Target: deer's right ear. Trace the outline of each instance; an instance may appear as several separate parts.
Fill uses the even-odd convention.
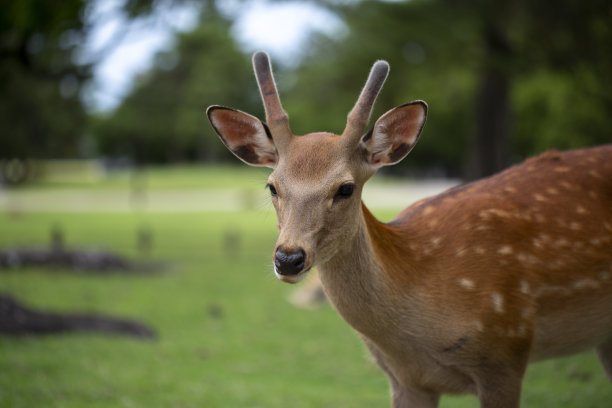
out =
[[[222,141],[233,154],[249,165],[260,166],[274,167],[278,160],[278,155],[269,130],[266,124],[253,116],[238,110],[222,106],[210,106],[207,110],[207,115],[212,126]]]

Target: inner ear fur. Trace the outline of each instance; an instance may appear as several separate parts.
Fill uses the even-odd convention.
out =
[[[376,122],[372,130],[362,138],[361,142],[368,154],[368,160],[370,164],[376,167],[395,164],[402,160],[410,152],[417,142],[426,120],[427,114],[427,104],[423,101],[418,100],[394,108],[382,115]]]
[[[274,167],[278,159],[277,152],[269,130],[266,124],[255,117],[242,111],[227,107],[221,106],[212,106],[207,109],[207,115],[213,128],[227,148],[240,159],[249,165],[260,166]]]

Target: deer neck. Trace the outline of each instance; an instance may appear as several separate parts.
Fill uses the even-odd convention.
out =
[[[393,288],[397,285],[386,266],[393,261],[395,256],[400,256],[403,250],[397,240],[391,227],[376,220],[366,207],[362,204],[357,232],[331,259],[318,267],[321,281],[328,297],[341,316],[358,331],[370,338],[381,333],[398,322],[390,313],[399,309],[393,305],[398,299]]]

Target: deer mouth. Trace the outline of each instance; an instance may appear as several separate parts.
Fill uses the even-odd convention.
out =
[[[303,269],[303,270],[296,274],[289,275],[281,274],[275,266],[274,268],[274,272],[277,278],[283,282],[291,284],[295,284],[299,282],[306,277],[306,276],[309,272],[311,268],[310,267],[306,268]]]

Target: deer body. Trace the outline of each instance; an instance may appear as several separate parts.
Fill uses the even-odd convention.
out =
[[[267,56],[261,53],[253,58],[264,102],[268,125],[243,112],[216,106],[207,111],[212,124],[230,150],[247,163],[274,167],[268,182],[278,219],[279,237],[274,252],[275,274],[283,281],[296,283],[316,265],[326,294],[341,316],[358,332],[376,360],[389,377],[394,407],[436,407],[441,393],[477,393],[482,407],[518,407],[523,374],[529,362],[573,353],[596,347],[605,370],[612,379],[612,145],[561,153],[548,152],[487,179],[461,186],[411,205],[387,225],[376,220],[360,200],[361,187],[379,166],[395,163],[407,155],[417,141],[426,117],[426,105],[419,101],[397,107],[379,118],[371,132],[364,133],[370,109],[386,75],[385,64],[376,64],[341,136],[322,132],[299,136],[292,135],[275,89]]]
[[[362,235],[347,248],[347,252],[363,254],[363,259],[339,254],[339,258],[319,266],[320,277],[330,299],[344,319],[364,336],[369,347],[390,373],[402,384],[427,390],[433,394],[478,392],[476,367],[497,372],[509,365],[516,364],[514,376],[521,377],[527,362],[567,355],[595,347],[612,338],[612,205],[603,204],[612,201],[612,164],[606,174],[598,173],[612,154],[610,147],[562,153],[550,152],[483,181],[455,188],[439,196],[423,200],[408,208],[388,225],[379,222],[363,207]],[[562,194],[582,197],[569,203],[554,198]],[[591,219],[588,214],[606,215],[601,219]],[[570,171],[572,176],[558,177],[558,173]],[[356,304],[370,307],[355,308]]]

